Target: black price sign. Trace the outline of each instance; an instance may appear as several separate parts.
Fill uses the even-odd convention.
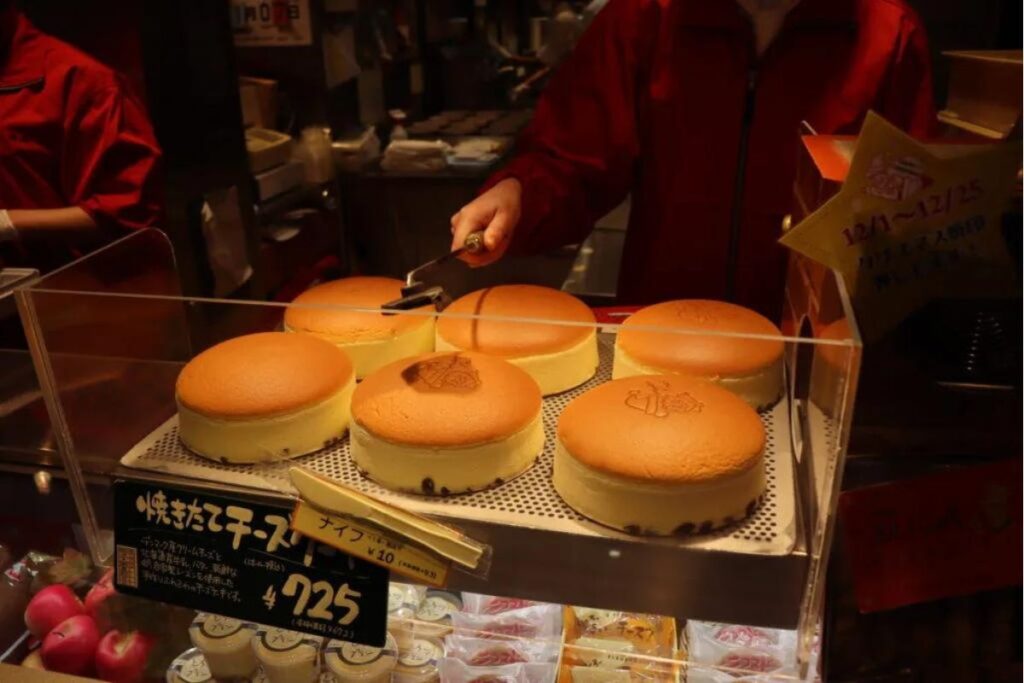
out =
[[[388,570],[347,555],[289,529],[290,509],[179,487],[118,480],[115,484],[115,585],[120,592],[249,621],[377,647],[385,645],[388,589]]]

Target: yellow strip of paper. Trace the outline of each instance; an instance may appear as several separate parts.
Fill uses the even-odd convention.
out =
[[[345,553],[385,567],[391,571],[429,586],[440,587],[446,584],[450,564],[429,552],[386,535],[371,527],[346,517],[322,511],[301,500],[296,505],[292,517],[291,528],[310,538],[335,548]]]
[[[934,299],[999,296],[1013,280],[1012,260],[1002,233],[1001,216],[1006,212],[1020,162],[1020,143],[992,145],[923,145],[873,113],[868,113],[845,182],[839,193],[783,236],[779,242],[842,273],[858,313],[858,322],[865,338],[872,341],[885,334],[914,311]]]

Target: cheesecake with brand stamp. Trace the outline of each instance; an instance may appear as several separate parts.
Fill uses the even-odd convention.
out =
[[[345,435],[349,422],[351,397],[355,386],[353,367],[345,352],[330,343],[312,336],[277,332],[266,332],[237,337],[218,344],[199,354],[182,369],[176,384],[179,437],[186,447],[200,456],[225,463],[256,463],[297,457],[336,443]]]
[[[763,461],[765,430],[757,413],[736,395],[704,380],[675,375],[629,377],[607,382],[574,399],[563,411],[558,421],[553,476],[554,489],[571,508],[594,521],[636,535],[683,535],[704,534],[739,521],[753,513],[765,492],[766,482]]]
[[[598,355],[595,320],[592,310],[573,295],[555,289],[530,285],[501,285],[473,292],[454,301],[438,321],[436,347],[439,351],[463,350],[480,352],[500,357],[523,369],[535,379],[544,395],[556,394],[580,385],[594,376],[598,365]],[[559,321],[547,325],[542,320]]]
[[[539,386],[525,371],[497,357],[473,352],[438,352],[392,363],[367,377],[353,393],[352,412],[351,452],[354,463],[365,475],[389,489],[426,495],[448,495],[477,491],[498,485],[526,471],[541,453],[544,440]]]
[[[783,343],[780,330],[768,319],[749,309],[727,302],[694,299],[664,302],[643,308],[624,322],[616,337],[612,378],[658,374],[678,374],[707,379],[735,393],[757,409],[769,407],[781,397],[783,386]]]
[[[429,305],[403,314],[385,315],[379,312],[357,309],[378,309],[384,304],[401,297],[402,281],[392,278],[359,276],[332,281],[315,286],[298,296],[287,309],[284,318],[284,330],[312,334],[332,342],[345,350],[353,362],[357,379],[361,379],[380,367],[399,359],[433,351],[435,330],[433,310]]]

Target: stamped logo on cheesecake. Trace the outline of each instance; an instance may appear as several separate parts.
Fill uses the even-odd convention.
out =
[[[455,353],[441,357],[436,357],[415,363],[401,373],[405,382],[418,391],[453,393],[467,393],[476,390],[481,384],[479,373],[469,358]]]
[[[629,390],[624,402],[627,407],[640,411],[647,415],[658,418],[666,418],[673,414],[700,413],[703,409],[704,405],[687,392],[671,392],[669,383],[665,381],[648,381],[645,388]]]
[[[676,315],[681,319],[688,324],[695,323],[705,325],[716,322],[721,319],[721,304],[715,301],[695,300],[683,300],[676,303]]]

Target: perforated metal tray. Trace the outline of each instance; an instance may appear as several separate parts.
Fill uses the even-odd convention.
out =
[[[575,397],[610,378],[612,351],[610,339],[600,336],[600,366],[594,378],[581,387],[544,400],[543,415],[546,434],[545,450],[536,464],[524,474],[492,490],[447,498],[429,498],[393,493],[360,476],[349,456],[348,438],[330,448],[284,463],[260,465],[227,465],[200,458],[184,448],[178,437],[176,416],[168,420],[123,457],[121,463],[127,467],[216,482],[250,487],[282,494],[294,493],[287,476],[287,466],[294,462],[414,512],[448,518],[550,531],[582,536],[620,538],[626,536],[591,522],[567,506],[555,492],[551,480],[556,421],[563,408]],[[767,437],[764,464],[767,482],[766,496],[754,515],[737,525],[708,535],[688,538],[643,539],[650,543],[732,553],[781,556],[792,552],[796,538],[795,492],[788,409],[785,399],[761,414]]]

